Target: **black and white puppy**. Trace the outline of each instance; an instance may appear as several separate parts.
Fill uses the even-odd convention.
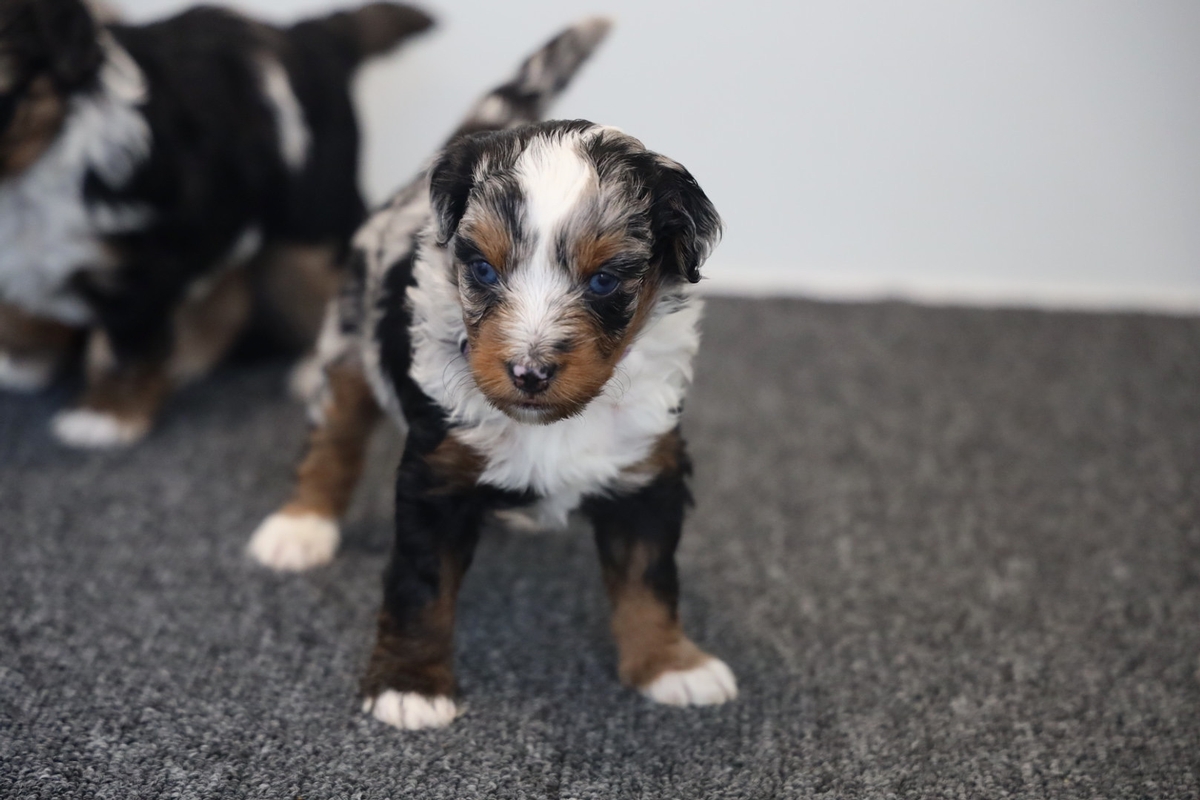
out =
[[[35,389],[50,381],[72,342],[89,330],[87,389],[79,408],[58,415],[53,428],[63,442],[87,447],[130,443],[146,433],[170,388],[205,373],[232,342],[250,315],[254,292],[275,300],[274,311],[303,338],[305,326],[313,336],[336,280],[332,267],[366,214],[357,186],[358,132],[348,84],[358,64],[431,25],[430,17],[411,7],[384,2],[279,29],[218,8],[201,7],[143,27],[99,23],[82,0],[6,0],[0,7],[0,387]]]
[[[578,508],[592,520],[613,613],[621,679],[659,702],[681,705],[722,703],[736,696],[735,677],[724,663],[702,651],[683,634],[677,614],[678,579],[674,557],[690,495],[686,483],[690,468],[678,424],[699,342],[700,303],[688,291],[720,233],[720,219],[707,197],[684,167],[615,129],[583,121],[532,123],[606,33],[609,24],[594,19],[567,30],[524,64],[516,78],[485,97],[429,170],[368,221],[355,237],[348,286],[327,320],[318,345],[327,378],[312,407],[317,421],[292,499],[255,532],[249,548],[257,561],[277,569],[298,570],[329,561],[339,541],[338,523],[360,473],[366,440],[382,410],[408,431],[397,479],[394,548],[386,573],[376,643],[362,685],[366,709],[388,724],[410,729],[447,725],[456,715],[452,650],[455,597],[488,512],[523,508],[552,524]]]

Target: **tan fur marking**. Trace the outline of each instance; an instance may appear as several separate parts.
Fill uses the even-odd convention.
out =
[[[596,272],[607,262],[627,249],[628,242],[624,235],[617,233],[593,233],[589,231],[577,237],[574,246],[573,268],[577,278],[586,279]]]
[[[299,468],[291,499],[279,513],[295,516],[314,514],[334,519],[344,514],[351,500],[363,467],[363,463],[370,436],[381,413],[368,382],[357,364],[334,364],[326,371],[331,398],[325,409],[324,420],[310,432],[308,451]]]
[[[229,350],[249,319],[251,311],[250,291],[245,270],[235,269],[222,274],[203,296],[188,299],[175,313],[173,350],[168,365],[170,377],[176,386],[196,380],[207,374]]]
[[[473,486],[486,467],[486,461],[478,451],[449,434],[443,440],[435,450],[426,457],[427,462],[444,485],[442,491],[459,490]]]
[[[327,304],[338,288],[339,276],[336,266],[337,248],[333,245],[314,245],[283,243],[272,243],[255,259],[250,268],[254,292],[264,319],[272,334],[284,343],[299,349],[309,347],[318,335]]]
[[[686,670],[700,665],[709,657],[683,634],[677,617],[667,605],[661,601],[645,583],[643,577],[650,559],[645,547],[639,545],[631,555],[624,575],[606,574],[606,585],[613,608],[611,627],[619,653],[618,672],[621,682],[642,689],[668,670]]]
[[[463,222],[463,232],[467,238],[475,244],[490,264],[498,270],[503,270],[507,265],[513,245],[511,234],[506,226],[499,218],[488,212],[485,208],[481,208],[480,212]]]
[[[422,609],[407,626],[397,620],[385,609],[378,613],[376,642],[361,684],[361,693],[367,697],[374,697],[388,689],[415,692],[428,696],[453,696],[456,688],[453,667],[453,636],[457,594],[461,584],[463,571],[451,558],[444,556],[441,563],[438,597]]]
[[[13,305],[0,302],[0,351],[18,358],[58,359],[70,349],[80,334],[79,330],[54,321],[34,316]]]
[[[87,357],[87,386],[79,404],[79,408],[108,414],[141,434],[148,431],[171,390],[171,381],[161,359],[119,366],[115,364],[107,338],[101,330],[94,330],[89,341]]]
[[[65,118],[65,104],[54,88],[49,76],[39,76],[31,82],[25,95],[19,102],[9,125],[0,135],[0,177],[10,177],[24,171],[36,161],[55,139]]]
[[[672,430],[659,437],[655,442],[649,454],[641,461],[627,468],[623,472],[630,475],[647,476],[656,476],[666,473],[672,473],[677,471],[679,467],[679,458],[681,447],[681,438],[678,430]]]

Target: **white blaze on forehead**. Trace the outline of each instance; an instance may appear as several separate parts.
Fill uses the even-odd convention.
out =
[[[520,156],[514,168],[523,193],[526,210],[526,225],[530,232],[538,236],[540,249],[546,246],[559,222],[573,210],[587,190],[596,185],[596,176],[593,167],[579,154],[577,137],[562,139],[534,139]]]
[[[565,336],[564,315],[570,308],[576,288],[571,273],[558,263],[555,251],[558,229],[577,209],[582,199],[597,188],[597,179],[593,166],[579,153],[577,137],[563,139],[534,139],[514,165],[524,200],[524,233],[537,243],[529,260],[516,266],[509,277],[507,294],[512,313],[508,315],[505,333],[512,343],[514,357],[533,356]]]

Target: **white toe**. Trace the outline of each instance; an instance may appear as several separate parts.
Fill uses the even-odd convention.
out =
[[[722,704],[737,697],[737,686],[735,677],[729,667],[721,660],[712,657],[693,669],[666,671],[640,691],[655,702],[678,706]]]
[[[301,571],[330,562],[338,547],[340,536],[336,521],[316,514],[292,515],[277,512],[266,519],[253,534],[248,546],[249,551],[253,558],[265,566],[282,571]]]
[[[324,384],[325,378],[321,360],[314,354],[303,358],[292,367],[287,380],[288,392],[293,399],[308,403],[315,397]]]
[[[544,533],[550,530],[541,520],[526,510],[518,508],[502,509],[494,511],[494,516],[504,524],[510,530],[515,532],[535,534]]]
[[[54,434],[63,444],[83,448],[105,448],[129,445],[141,439],[147,431],[145,423],[125,421],[111,414],[83,408],[60,412],[53,418],[52,427]]]
[[[375,698],[364,700],[363,711],[370,713],[377,719],[394,727],[407,730],[444,727],[454,720],[458,712],[454,701],[444,696],[428,697],[418,693],[386,690]]]
[[[17,358],[7,353],[0,352],[0,389],[21,392],[35,392],[44,389],[52,382],[57,364],[53,359]]]

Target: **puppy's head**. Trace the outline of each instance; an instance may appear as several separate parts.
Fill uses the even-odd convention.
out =
[[[721,222],[709,199],[682,165],[646,149],[639,141],[613,129],[577,121],[544,123],[507,131],[478,134],[458,139],[447,148],[431,170],[431,192],[438,245],[445,247],[453,263],[467,332],[467,356],[477,384],[492,404],[518,421],[547,424],[580,413],[600,392],[659,301],[683,284],[700,280],[699,269],[720,236]]]
[[[94,81],[103,59],[96,21],[82,0],[5,0],[0,6],[0,179],[19,173],[35,161],[55,138],[65,116],[66,97]]]

